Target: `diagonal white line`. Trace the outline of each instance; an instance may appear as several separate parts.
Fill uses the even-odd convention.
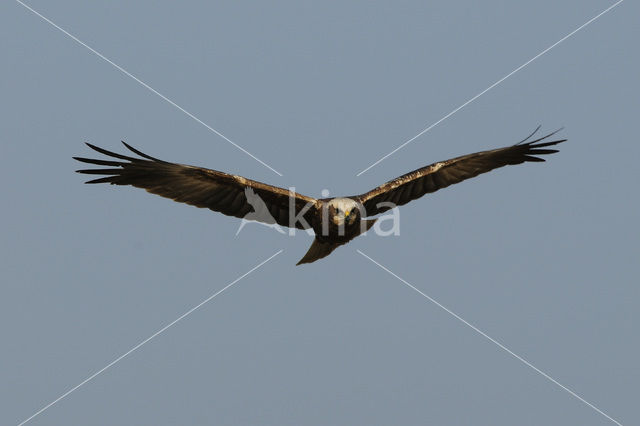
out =
[[[622,426],[622,424],[608,415],[598,408],[541,370],[536,367],[525,359],[515,353],[502,344],[479,329],[440,303],[417,288],[384,266],[361,251],[357,249],[357,252],[400,281],[439,307],[470,328],[496,345],[500,348],[538,373],[570,394],[617,425]]]
[[[220,290],[210,296],[153,334],[139,343],[135,346],[75,386],[57,398],[17,425],[22,426],[49,408],[69,395],[76,390],[96,377],[133,352],[183,319],[208,302],[241,280],[245,277],[265,264],[284,251],[282,249],[277,252],[254,267],[228,284]]]
[[[366,168],[359,172],[356,176],[361,175],[401,149],[451,116],[474,101],[478,98],[498,85],[508,78],[522,69],[582,29],[623,2],[625,0],[618,0],[618,1],[565,36],[530,59],[503,77],[444,116],[434,123],[424,129],[416,135],[405,142]]]
[[[244,148],[237,144],[215,129],[201,120],[197,117],[165,96],[105,56],[88,45],[35,10],[31,7],[20,0],[15,1],[57,29],[79,44],[81,45],[129,77],[179,110],[229,143],[261,164],[280,176],[284,176],[282,174],[252,154]]]

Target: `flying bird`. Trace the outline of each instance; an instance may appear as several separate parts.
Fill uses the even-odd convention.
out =
[[[557,131],[529,141],[537,131],[515,145],[466,155],[428,165],[391,180],[365,193],[356,196],[317,199],[236,175],[199,167],[168,162],[149,156],[122,142],[126,147],[140,158],[115,153],[88,143],[88,147],[112,159],[96,159],[72,157],[80,162],[110,167],[78,170],[79,173],[103,176],[85,183],[108,183],[116,185],[130,185],[173,200],[240,218],[248,217],[266,223],[301,229],[313,229],[315,236],[313,243],[298,264],[309,263],[325,257],[338,247],[367,231],[377,219],[372,217],[394,207],[406,204],[427,194],[501,167],[529,162],[544,162],[539,156],[559,152],[548,147],[567,141],[565,139],[549,140]],[[262,200],[260,212],[254,210],[256,196]]]

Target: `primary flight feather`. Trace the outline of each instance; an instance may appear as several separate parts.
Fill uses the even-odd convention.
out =
[[[115,153],[87,143],[90,148],[113,159],[109,160],[72,157],[80,162],[110,167],[78,170],[79,173],[103,176],[85,183],[108,183],[116,185],[130,185],[145,189],[149,192],[184,203],[205,208],[231,216],[242,218],[254,211],[251,200],[253,194],[258,195],[269,212],[252,218],[261,221],[301,229],[313,228],[316,236],[309,250],[297,264],[312,262],[328,255],[336,248],[368,230],[377,220],[366,218],[404,204],[430,193],[500,167],[528,162],[544,162],[539,156],[559,152],[551,147],[567,140],[563,139],[547,141],[556,131],[537,139],[528,141],[533,135],[512,146],[474,153],[435,163],[418,169],[387,182],[363,194],[347,197],[317,199],[242,177],[204,168],[168,162],[149,156],[122,142],[126,147],[140,158]]]

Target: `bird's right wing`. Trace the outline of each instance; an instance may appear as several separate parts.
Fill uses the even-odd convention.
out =
[[[205,208],[231,216],[241,218],[253,211],[257,204],[255,194],[265,203],[260,206],[266,206],[269,214],[265,216],[261,214],[252,218],[268,223],[277,223],[282,226],[290,226],[294,218],[291,215],[304,219],[306,223],[296,220],[294,224],[296,228],[305,229],[311,225],[317,200],[288,190],[248,179],[243,177],[205,168],[167,162],[146,155],[123,142],[127,148],[142,158],[135,158],[112,152],[87,143],[89,147],[107,156],[124,161],[93,159],[78,157],[72,157],[80,162],[111,167],[107,168],[77,170],[77,172],[104,176],[85,183],[108,183],[118,185],[130,185],[144,189],[151,193],[198,207]]]

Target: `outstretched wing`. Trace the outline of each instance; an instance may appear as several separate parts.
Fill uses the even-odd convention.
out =
[[[525,162],[541,162],[545,160],[536,156],[554,153],[558,150],[545,148],[567,141],[564,139],[543,142],[554,135],[557,131],[532,141],[526,142],[537,132],[538,128],[524,140],[512,146],[465,155],[442,162],[438,162],[411,172],[390,181],[364,194],[352,197],[363,204],[367,216],[378,214],[396,206],[403,205],[424,195],[498,168],[508,165],[513,165]]]
[[[306,220],[307,224],[296,221],[295,226],[301,229],[311,225],[311,218],[315,207],[316,199],[295,193],[291,193],[286,189],[281,188],[222,172],[198,167],[167,162],[149,156],[122,142],[130,150],[142,158],[135,158],[111,152],[88,143],[89,147],[107,156],[124,161],[93,159],[78,157],[72,157],[81,162],[97,165],[112,167],[106,168],[76,170],[80,173],[104,176],[85,183],[108,183],[118,185],[130,185],[144,189],[151,193],[198,207],[205,208],[231,216],[241,218],[254,210],[247,198],[247,193],[252,194],[244,189],[249,188],[264,201],[273,220],[262,213],[257,219],[269,223],[275,222],[283,226],[290,226],[290,199],[293,204],[295,215],[300,215]]]

